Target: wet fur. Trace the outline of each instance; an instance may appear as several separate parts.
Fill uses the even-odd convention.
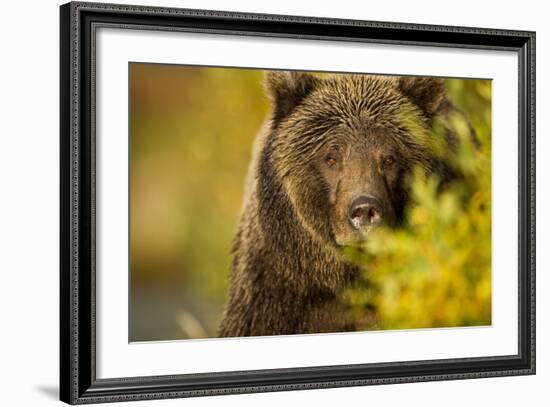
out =
[[[326,183],[314,164],[318,150],[332,143],[347,143],[341,137],[358,138],[365,128],[373,126],[384,130],[400,146],[403,171],[414,165],[421,165],[428,171],[447,172],[446,167],[427,153],[425,141],[413,138],[396,118],[404,110],[416,116],[428,135],[433,118],[448,112],[452,107],[446,98],[443,80],[424,78],[399,78],[362,75],[335,75],[323,78],[297,72],[268,72],[265,84],[273,106],[272,115],[256,138],[245,189],[243,207],[232,250],[233,258],[227,302],[219,333],[221,337],[271,335],[349,331],[355,329],[354,321],[348,318],[337,302],[338,291],[355,279],[359,271],[356,266],[342,260],[338,253],[330,223],[330,198]],[[388,203],[399,219],[407,199],[406,189],[399,184],[391,193]],[[453,144],[453,137],[449,134],[449,145]]]

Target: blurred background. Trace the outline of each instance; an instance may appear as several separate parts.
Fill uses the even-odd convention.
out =
[[[250,158],[253,139],[268,114],[269,106],[262,87],[264,71],[251,69],[206,68],[171,65],[132,63],[130,67],[130,296],[129,341],[143,341],[214,337],[222,315],[231,260],[230,249],[240,210],[245,176]],[[477,164],[488,168],[489,202],[488,212],[478,213],[476,217],[489,222],[489,232],[480,237],[484,243],[476,250],[486,254],[489,247],[489,265],[482,263],[482,272],[466,274],[456,260],[454,268],[444,279],[420,273],[403,275],[392,271],[391,260],[381,263],[375,282],[364,280],[364,284],[342,294],[342,300],[359,319],[365,309],[379,309],[389,323],[376,326],[383,329],[435,326],[477,325],[490,323],[490,117],[491,81],[448,79],[447,86],[453,101],[470,116],[474,128],[489,145],[483,152],[489,159]],[[437,299],[424,303],[411,297],[411,291],[428,289],[421,284],[413,286],[402,283],[411,279],[440,287]],[[453,300],[453,309],[447,313],[436,312],[449,294],[449,280],[463,289],[462,303]],[[388,306],[382,295],[389,294],[379,283],[391,274],[391,313],[387,312]],[[480,296],[473,295],[470,289],[483,279],[485,284]],[[432,313],[440,316],[429,321],[416,316]],[[477,313],[478,318],[461,318],[468,307],[468,315]],[[354,256],[356,262],[368,261],[360,256]],[[466,257],[475,255],[468,246]],[[418,232],[411,227],[409,234]],[[474,305],[465,307],[467,300]],[[408,311],[398,312],[403,306]]]
[[[130,64],[131,98],[130,220],[131,272],[130,341],[179,339],[215,336],[223,308],[230,262],[230,248],[240,209],[245,176],[255,135],[267,115],[268,103],[262,88],[263,72],[258,70],[207,68],[151,64]]]

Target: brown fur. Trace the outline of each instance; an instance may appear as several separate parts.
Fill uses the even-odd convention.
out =
[[[336,299],[338,291],[357,277],[358,267],[343,260],[338,252],[341,247],[365,237],[369,231],[356,232],[351,228],[346,218],[350,201],[359,194],[375,195],[383,204],[388,224],[398,224],[402,219],[408,193],[404,180],[409,170],[416,165],[444,174],[448,169],[430,153],[430,131],[433,118],[446,114],[450,107],[442,80],[429,78],[405,78],[362,75],[335,75],[320,77],[298,72],[268,72],[265,84],[273,106],[272,116],[256,139],[245,190],[243,208],[233,247],[233,262],[226,308],[219,332],[220,336],[251,336],[346,331],[355,330],[353,321],[346,318]],[[336,164],[330,167],[325,165],[329,156],[334,156]],[[388,154],[398,162],[389,163]],[[448,142],[452,144],[452,135],[448,135]]]

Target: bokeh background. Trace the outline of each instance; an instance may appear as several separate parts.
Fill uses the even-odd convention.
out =
[[[255,135],[268,115],[269,105],[262,86],[264,71],[251,69],[196,67],[177,65],[131,63],[130,68],[130,293],[129,341],[143,341],[214,337],[222,315],[231,260],[230,249],[240,210],[245,177]],[[471,196],[455,190],[455,211],[450,216],[481,219],[488,230],[469,246],[455,242],[444,248],[445,252],[459,246],[462,258],[477,260],[466,265],[455,259],[442,278],[436,266],[426,268],[427,260],[405,273],[396,273],[392,264],[408,265],[405,254],[398,261],[394,258],[379,262],[378,271],[371,272],[375,279],[365,277],[361,284],[342,294],[342,300],[358,318],[374,309],[380,310],[376,329],[386,329],[490,324],[491,283],[490,278],[490,121],[491,82],[486,80],[447,79],[447,87],[452,100],[470,116],[471,122],[482,141],[484,161],[477,157],[471,168],[484,183],[476,186],[488,190],[482,212],[478,207],[465,209],[457,202]],[[430,236],[440,227],[447,230],[457,225],[444,225],[437,218],[426,236]],[[353,261],[372,263],[372,259],[351,253]],[[418,230],[411,224],[403,233],[410,239]],[[430,240],[413,249],[422,252],[431,245]],[[438,293],[424,302],[427,290]],[[439,199],[424,192],[432,204]],[[464,230],[464,234],[480,232],[475,228]],[[485,178],[479,176],[480,166],[486,170]],[[436,318],[420,317],[438,314]],[[390,286],[381,283],[387,279]]]
[[[241,205],[243,186],[254,136],[267,114],[268,104],[262,89],[262,72],[258,70],[207,68],[137,63],[130,66],[131,102],[130,222],[131,276],[130,340],[139,341],[215,336],[223,307],[230,261],[230,247]]]

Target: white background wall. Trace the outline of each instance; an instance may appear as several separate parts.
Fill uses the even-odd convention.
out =
[[[58,45],[59,25],[57,0],[6,2],[1,7],[0,37],[0,269],[3,278],[0,287],[0,404],[8,406],[38,406],[57,403],[58,371],[58,117]],[[550,29],[547,23],[548,12],[543,1],[481,1],[463,0],[459,2],[427,1],[364,1],[340,0],[331,2],[288,0],[256,1],[236,0],[134,1],[137,4],[361,19],[533,30],[537,31],[537,109],[538,207],[537,312],[538,372],[536,376],[499,378],[293,392],[288,392],[146,402],[150,405],[226,406],[335,405],[345,404],[446,406],[483,405],[550,405],[550,353],[548,349],[550,296],[544,294],[550,280],[544,270],[549,268],[550,216],[544,211],[550,204],[550,194],[545,174],[550,173],[550,160],[544,160],[544,153],[550,151],[548,109],[550,83],[544,73],[549,71]]]

